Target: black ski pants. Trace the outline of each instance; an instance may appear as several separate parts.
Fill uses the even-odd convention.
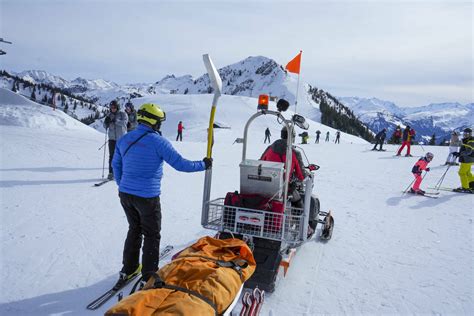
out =
[[[125,212],[129,226],[128,232],[124,247],[123,256],[123,265],[122,272],[129,274],[135,271],[139,264],[139,258],[142,241],[142,234],[144,237],[144,242],[142,252],[142,273],[144,280],[148,280],[151,275],[158,270],[160,241],[161,237],[160,233],[161,229],[161,209],[159,196],[152,198],[145,198],[121,192],[119,192],[120,200]]]
[[[376,150],[377,145],[381,144],[380,145],[380,149],[378,150],[382,150],[383,145],[384,141],[385,140],[376,140],[376,142],[373,148],[373,150]]]
[[[113,157],[115,150],[116,144],[116,140],[110,140],[109,138],[108,142],[109,150],[109,173],[113,173],[112,163]]]
[[[178,131],[176,139],[177,142],[179,138],[180,141],[182,141],[182,131]]]
[[[266,142],[268,138],[268,143],[271,143],[270,136],[271,135],[265,135],[264,143],[266,143]]]

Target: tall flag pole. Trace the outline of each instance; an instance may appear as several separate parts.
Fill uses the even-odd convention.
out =
[[[300,50],[300,53],[289,62],[288,63],[285,68],[289,72],[298,74],[297,85],[296,95],[295,106],[295,113],[297,112],[297,108],[298,94],[299,88],[300,72],[301,60],[302,50]]]

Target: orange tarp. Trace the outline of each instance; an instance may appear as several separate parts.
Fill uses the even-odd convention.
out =
[[[171,262],[159,270],[158,274],[165,284],[177,286],[191,290],[209,299],[215,304],[218,314],[223,313],[232,302],[243,284],[255,272],[256,264],[252,252],[245,242],[239,239],[227,239],[221,240],[210,237],[203,237],[194,244],[184,250]],[[215,311],[212,306],[196,296],[180,291],[163,288],[153,289],[154,278],[151,278],[143,289],[125,298],[106,312],[105,316],[122,315],[150,316],[161,315],[215,315]],[[220,266],[215,260],[238,263],[242,268],[240,273],[232,268]]]

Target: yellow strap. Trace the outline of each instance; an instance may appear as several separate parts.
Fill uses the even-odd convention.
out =
[[[211,110],[210,121],[209,119],[208,135],[207,154],[206,158],[211,158],[212,154],[213,133],[214,118],[215,116],[216,106],[213,105]]]

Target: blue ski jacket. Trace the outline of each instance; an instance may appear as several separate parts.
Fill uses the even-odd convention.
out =
[[[185,159],[174,149],[169,141],[156,132],[151,128],[140,123],[137,128],[121,137],[117,143],[112,163],[114,177],[119,187],[119,191],[145,198],[158,197],[161,192],[161,179],[163,175],[163,161],[165,161],[178,171],[189,172],[205,171],[205,163],[202,161],[192,161]]]

